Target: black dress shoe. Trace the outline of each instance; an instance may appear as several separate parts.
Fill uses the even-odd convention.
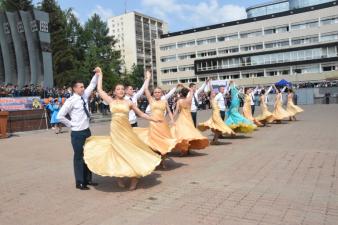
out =
[[[94,186],[98,186],[98,183],[92,182],[93,181],[89,181],[88,180],[87,185]]]
[[[88,185],[85,184],[77,184],[76,187],[77,189],[84,190],[89,190],[90,188],[86,186]]]

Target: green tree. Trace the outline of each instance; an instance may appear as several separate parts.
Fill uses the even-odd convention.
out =
[[[0,9],[7,11],[12,11],[25,10],[29,10],[33,9],[33,5],[31,0],[1,0],[0,3]]]
[[[129,85],[131,85],[135,87],[141,87],[144,81],[144,69],[143,65],[136,65],[134,64],[131,69],[130,73],[127,73],[127,74],[125,78],[125,82]]]
[[[81,41],[82,44],[85,49],[85,59],[81,71],[85,72],[89,70],[91,71],[95,66],[100,66],[104,74],[104,88],[109,91],[116,83],[120,81],[120,52],[112,49],[116,42],[113,37],[108,35],[109,31],[106,23],[102,21],[99,15],[95,14],[84,24],[84,30]]]

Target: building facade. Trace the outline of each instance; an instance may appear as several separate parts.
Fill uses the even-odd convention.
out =
[[[219,24],[167,34],[156,40],[157,68],[159,85],[170,86],[179,83],[200,82],[209,77],[216,79],[233,79],[239,84],[249,86],[259,84],[270,84],[283,78],[295,82],[301,82],[316,81],[325,79],[338,71],[338,1],[291,0],[289,1],[279,1],[248,8],[248,18],[246,19]]]
[[[141,14],[137,12],[130,12],[122,15],[112,17],[108,19],[109,35],[114,36],[117,41],[116,45],[114,47],[121,52],[121,58],[124,63],[124,70],[130,71],[133,65],[152,66],[153,70],[153,79],[155,86],[157,81],[156,69],[155,39],[168,32],[167,24],[161,20]]]
[[[50,35],[48,27],[49,21],[49,14],[35,9],[31,11],[4,12],[0,12],[0,83],[17,85],[21,87],[32,84],[37,85],[41,85],[44,87],[53,87],[52,57],[50,45]]]

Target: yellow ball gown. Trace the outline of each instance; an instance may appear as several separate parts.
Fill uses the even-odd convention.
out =
[[[231,135],[235,135],[235,132],[229,127],[225,124],[220,115],[220,109],[215,98],[211,101],[212,110],[213,109],[211,118],[208,120],[202,123],[199,123],[198,128],[200,131],[204,131],[208,129],[210,129],[214,132],[218,132],[223,134],[224,135],[226,134]]]
[[[301,107],[295,105],[293,102],[293,94],[289,94],[288,97],[287,107],[286,110],[291,116],[295,116],[295,115],[304,111],[304,110],[300,108]]]
[[[149,127],[143,128],[137,127],[133,128],[134,132],[138,135],[140,139],[155,151],[161,153],[159,154],[164,155],[171,151],[177,144],[177,140],[172,135],[168,124],[165,119],[165,115],[167,103],[165,100],[161,100],[157,101],[153,99],[150,103],[152,118],[159,119],[163,121],[158,123],[150,121]]]
[[[273,115],[268,109],[268,107],[266,103],[265,102],[266,95],[262,95],[260,98],[260,102],[261,114],[255,118],[259,121],[262,122],[264,122],[262,121],[270,123],[274,121],[274,119]]]
[[[84,148],[84,160],[90,170],[94,173],[102,176],[119,177],[142,177],[150,174],[161,163],[161,157],[150,149],[133,131],[128,119],[129,109],[130,111],[129,105],[122,103],[114,103],[109,105],[112,115],[110,130],[110,136],[92,136],[87,139]]]
[[[282,103],[281,98],[282,94],[280,93],[279,92],[276,96],[276,100],[275,102],[274,109],[273,113],[272,113],[275,120],[282,120],[289,117],[291,115],[282,107]]]
[[[262,126],[263,124],[259,122],[256,118],[253,117],[251,107],[251,98],[250,96],[246,94],[245,96],[243,108],[243,114],[245,118],[251,121],[257,125],[258,126]]]
[[[171,128],[172,135],[177,139],[178,143],[175,148],[175,150],[181,151],[183,153],[187,152],[190,149],[202,149],[206,148],[209,144],[208,138],[203,136],[199,131],[199,130],[195,128],[191,115],[191,106],[189,105],[185,105],[179,100],[177,103],[177,107],[180,107],[180,111],[177,120],[176,119],[175,124],[176,125]]]

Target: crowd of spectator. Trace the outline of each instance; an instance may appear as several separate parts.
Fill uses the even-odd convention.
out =
[[[21,97],[34,96],[38,96],[41,98],[48,98],[52,97],[53,98],[57,98],[61,97],[68,98],[71,94],[71,88],[64,87],[62,88],[42,88],[41,86],[37,85],[26,85],[22,88],[18,88],[18,86],[14,85],[0,85],[0,97]]]
[[[323,81],[321,82],[314,82],[300,83],[295,85],[297,89],[298,88],[319,88],[334,87],[338,87],[337,82],[338,81]]]
[[[0,97],[15,97],[38,96],[43,99],[51,98],[56,99],[64,98],[66,99],[71,96],[71,87],[55,88],[43,88],[38,85],[27,85],[22,88],[18,88],[18,86],[14,85],[0,85]],[[95,90],[89,98],[89,108],[92,113],[97,113],[99,112],[105,115],[109,112],[109,108],[108,104],[101,99]],[[337,81],[323,81],[321,82],[316,82],[300,83],[294,86],[297,88],[303,88],[326,87],[337,87]],[[205,92],[201,92],[198,99],[199,106],[197,107],[201,110],[206,109],[211,109],[209,97]],[[178,91],[168,99],[168,103],[171,110],[174,111],[176,107],[176,103],[179,98]],[[145,112],[148,105],[147,97],[141,96],[138,100],[138,105],[141,110]],[[112,92],[107,93],[112,96]],[[228,102],[230,102],[230,98]]]

